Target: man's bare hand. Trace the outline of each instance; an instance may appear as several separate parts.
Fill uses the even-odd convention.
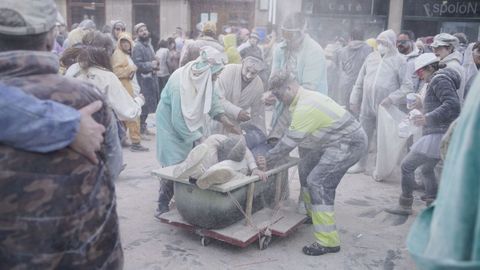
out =
[[[99,124],[92,118],[92,114],[96,113],[98,111],[102,108],[102,101],[95,101],[79,110],[81,115],[79,129],[75,139],[70,146],[73,149],[86,157],[95,164],[99,163],[95,152],[99,150],[104,139],[103,134],[105,131],[105,127]]]
[[[245,122],[250,120],[251,118],[249,112],[245,111],[246,110],[241,110],[238,115],[237,120],[241,122]]]
[[[256,168],[252,170],[252,175],[257,175],[262,181],[266,181],[268,177],[267,176],[265,172],[257,168]]]
[[[240,128],[236,126],[224,115],[222,115],[218,121],[222,124],[226,131],[226,132],[234,134],[241,135],[242,133]]]
[[[263,156],[257,156],[255,159],[257,165],[260,170],[265,171],[267,167],[266,158]]]
[[[276,99],[274,95],[272,94],[270,94],[266,97],[265,97],[264,101],[265,105],[270,106],[275,104],[277,100]]]

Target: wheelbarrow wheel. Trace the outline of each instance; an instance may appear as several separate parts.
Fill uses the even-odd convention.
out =
[[[260,250],[264,250],[268,247],[271,240],[271,236],[264,236],[266,235],[259,237],[259,248]]]
[[[211,238],[205,237],[207,236],[202,236],[201,239],[201,245],[205,247],[206,246],[208,246],[211,242]]]

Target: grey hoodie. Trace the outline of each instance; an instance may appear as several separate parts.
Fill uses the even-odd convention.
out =
[[[372,48],[363,41],[354,40],[350,42],[347,46],[341,49],[338,55],[338,68],[340,73],[339,84],[338,89],[340,98],[339,103],[341,105],[349,105],[350,94],[352,90],[356,80],[359,72],[364,62],[368,55],[372,52]]]
[[[457,91],[461,104],[463,104],[464,98],[464,92],[466,81],[465,69],[462,65],[462,62],[463,56],[460,52],[456,51],[454,51],[454,52],[447,56],[439,62],[446,64],[447,67],[455,71],[459,74],[461,81],[460,85],[457,89]]]

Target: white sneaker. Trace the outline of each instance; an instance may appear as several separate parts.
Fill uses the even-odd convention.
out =
[[[186,159],[175,167],[173,174],[174,177],[182,179],[187,179],[190,177],[198,177],[203,174],[205,170],[202,167],[202,161],[208,151],[208,146],[205,144],[199,144],[191,150]]]
[[[365,172],[366,168],[358,163],[356,164],[347,171],[348,174],[357,174]]]
[[[196,182],[197,186],[201,189],[206,189],[215,184],[223,184],[233,179],[235,173],[232,169],[225,167],[221,167],[223,168],[216,168],[207,170]]]

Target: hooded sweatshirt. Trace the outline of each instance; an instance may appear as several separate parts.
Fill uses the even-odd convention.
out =
[[[115,50],[111,58],[111,63],[113,72],[120,80],[122,84],[131,96],[136,96],[135,92],[139,92],[139,88],[138,84],[136,80],[136,73],[137,68],[129,54],[125,53],[121,48],[120,44],[123,39],[129,42],[132,49],[133,49],[134,43],[129,33],[124,32],[119,35],[119,39],[117,42]]]
[[[423,128],[423,135],[438,133],[445,133],[448,129],[450,125],[458,116],[460,112],[460,102],[456,90],[460,87],[461,81],[460,75],[454,70],[448,67],[435,72],[427,88],[426,95],[424,101],[424,112],[426,120],[426,124]]]
[[[456,51],[453,52],[440,61],[440,63],[443,63],[447,65],[447,67],[452,69],[458,73],[460,77],[461,81],[460,85],[458,86],[457,91],[461,103],[463,104],[464,96],[464,92],[466,81],[465,74],[465,70],[463,66],[462,65],[463,56],[460,52]]]

